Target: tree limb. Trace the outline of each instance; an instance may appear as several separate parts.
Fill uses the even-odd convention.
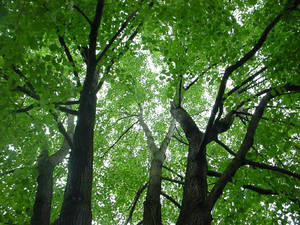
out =
[[[92,23],[85,13],[76,5],[73,5],[73,8],[77,10],[86,20],[89,24],[91,27],[92,25]]]
[[[64,137],[63,143],[61,147],[57,152],[50,156],[50,159],[53,166],[55,166],[59,164],[65,157],[69,151],[70,148],[68,140]],[[67,115],[67,121],[68,125],[67,126],[67,130],[66,132],[68,136],[72,141],[72,139],[74,132],[74,116],[72,115]]]
[[[224,172],[217,182],[214,186],[208,197],[208,200],[209,208],[212,209],[217,200],[222,193],[226,185],[232,178],[238,169],[243,165],[243,161],[245,158],[246,154],[250,148],[252,146],[256,129],[264,111],[265,107],[267,104],[271,99],[273,97],[269,91],[262,99],[255,111],[254,115],[249,123],[248,128],[243,141],[235,157],[230,164],[229,164]]]
[[[237,91],[243,86],[254,79],[256,77],[266,70],[267,68],[268,67],[264,67],[262,68],[251,76],[246,79],[239,85],[230,90],[226,95],[225,93],[226,98],[232,94]],[[222,99],[225,100],[225,98]]]
[[[179,184],[183,185],[184,183],[184,182],[173,179],[166,177],[162,177],[161,176],[162,180],[170,181],[170,182]]]
[[[95,90],[96,94],[99,91],[104,83],[105,80],[114,64],[116,60],[117,59],[121,56],[129,49],[129,45],[133,40],[137,34],[139,29],[142,24],[139,24],[135,31],[133,32],[126,42],[125,47],[125,49],[118,54],[117,57],[113,58],[110,61],[110,63],[107,67],[106,65],[105,71],[102,77],[97,85],[96,89]]]
[[[138,123],[138,121],[135,122],[123,132],[113,144],[105,151],[101,157],[102,158],[118,143],[122,138],[122,137],[126,135],[134,125]]]
[[[143,115],[143,109],[140,103],[139,106],[140,110],[139,117],[139,123],[141,126],[145,134],[147,141],[148,146],[150,149],[150,150],[152,153],[153,154],[159,150],[154,141],[154,139],[152,133],[149,128],[147,124],[144,122]]]
[[[244,165],[249,165],[255,168],[256,167],[261,169],[265,169],[281,173],[286,175],[291,176],[295,178],[300,179],[300,174],[293,172],[290,171],[285,169],[274,166],[268,165],[264,163],[256,162],[248,160],[244,160]]]
[[[168,167],[163,165],[162,168],[163,168],[169,171],[180,178],[182,180],[185,178],[181,175],[175,172],[175,171]]]
[[[166,192],[161,191],[161,195],[170,201],[177,207],[180,209],[181,209],[181,205],[170,196],[165,193]]]
[[[65,129],[62,123],[58,120],[58,116],[52,111],[49,112],[53,115],[55,121],[57,122],[58,128],[60,132],[64,137],[68,143],[68,144],[72,150],[73,148],[74,150],[72,138],[70,137],[68,133]]]
[[[141,195],[148,185],[148,182],[146,183],[141,187],[139,189],[137,192],[131,207],[129,215],[124,225],[126,225],[131,221],[133,213],[135,209],[137,203]]]
[[[113,43],[124,29],[126,28],[129,23],[131,19],[135,17],[138,11],[139,10],[135,10],[135,11],[128,15],[128,16],[125,21],[124,21],[119,29],[111,39],[109,42],[102,51],[97,57],[96,62],[98,63],[109,49]]]
[[[74,61],[70,51],[64,39],[61,35],[58,35],[58,38],[61,45],[64,49],[64,51],[69,61],[72,65],[73,69],[73,73],[76,79],[77,87],[80,87],[81,85],[79,75],[77,71],[76,70],[75,62]]]

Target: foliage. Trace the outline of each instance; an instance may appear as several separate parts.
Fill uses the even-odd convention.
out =
[[[131,13],[138,9],[138,13],[126,26],[97,65],[98,76],[104,83],[97,95],[96,120],[94,135],[94,169],[92,201],[93,221],[97,224],[125,224],[138,189],[148,181],[151,154],[144,133],[138,122],[139,104],[144,107],[144,119],[151,130],[156,144],[160,144],[165,136],[171,119],[170,109],[172,100],[178,97],[178,86],[182,81],[182,106],[191,116],[201,131],[204,132],[225,70],[252,49],[269,23],[293,1],[212,1],[196,0],[120,1],[106,0],[96,48],[98,56]],[[63,142],[63,137],[53,114],[66,126],[66,111],[61,109],[66,102],[79,100],[83,82],[87,73],[84,52],[84,47],[88,45],[89,23],[82,13],[92,21],[96,5],[95,1],[13,1],[5,0],[0,3],[0,131],[0,186],[0,224],[29,224],[36,188],[36,166],[43,142],[47,142],[51,155],[58,151]],[[245,136],[250,120],[263,95],[258,94],[273,87],[273,95],[281,95],[273,99],[267,106],[256,131],[253,145],[246,155],[246,159],[290,171],[299,176],[300,144],[299,97],[300,73],[300,18],[298,9],[285,14],[278,24],[272,29],[263,45],[252,58],[230,75],[224,96],[223,117],[233,110],[238,111],[229,130],[219,134],[218,139],[234,152],[238,150]],[[213,224],[278,224],[299,223],[300,189],[299,178],[269,169],[264,169],[251,165],[243,165],[227,185],[212,212]],[[174,135],[182,141],[172,138],[167,151],[164,165],[184,177],[188,152],[187,139],[178,123]],[[68,171],[66,158],[55,170],[51,223],[58,218]],[[216,142],[211,142],[207,147],[208,170],[224,172],[234,157]],[[175,224],[180,210],[165,198],[161,196],[163,224]],[[180,204],[182,200],[182,185],[163,180],[161,189]],[[135,224],[143,218],[144,191],[136,206],[131,225]],[[238,86],[255,72],[259,75],[230,96],[229,91]],[[263,194],[245,187],[246,184],[272,191],[272,194]],[[208,176],[208,192],[212,189],[219,177]],[[180,180],[175,174],[163,168],[163,177]],[[138,35],[128,45],[127,40],[137,27]],[[287,92],[286,85],[299,87],[294,93]],[[70,60],[61,38],[73,56]],[[71,110],[78,111],[78,103],[71,105]],[[236,107],[243,102],[242,109]],[[259,72],[265,66],[266,70]]]

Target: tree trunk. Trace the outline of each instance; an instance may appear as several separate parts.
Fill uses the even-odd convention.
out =
[[[199,152],[201,141],[203,135],[193,120],[185,110],[179,106],[178,108],[173,106],[171,110],[171,114],[179,123],[183,129],[187,138],[189,143],[187,168],[186,170],[185,181],[183,191],[183,197],[181,210],[177,221],[177,225],[206,225],[210,224],[212,219],[209,211],[207,211],[206,203],[207,193],[207,170],[206,153],[205,151]]]
[[[48,154],[48,148],[46,144],[42,147],[38,162],[37,170],[39,174],[37,180],[37,190],[33,210],[33,214],[31,218],[31,225],[49,225],[51,212],[51,204],[53,192],[53,173],[55,166],[62,162],[62,161],[68,153],[70,148],[68,142],[65,138],[61,147],[57,152],[50,156]],[[68,115],[68,119],[67,134],[70,138],[74,133],[74,115]]]
[[[64,199],[58,224],[65,225],[84,225],[91,224],[92,219],[91,208],[92,173],[93,171],[93,142],[95,118],[96,106],[96,94],[88,90],[83,90],[81,94],[78,120],[73,139],[73,148],[70,154],[68,178],[64,196]]]
[[[37,169],[39,174],[37,180],[38,185],[37,188],[34,205],[32,218],[31,219],[31,225],[49,225],[51,210],[52,193],[53,187],[53,176],[52,178],[54,167],[52,164],[48,155],[42,155],[39,160]]]
[[[162,167],[162,163],[161,159],[158,158],[160,157],[156,157],[152,160],[151,164],[150,173],[149,186],[148,186],[146,199],[144,203],[144,207],[143,224],[146,225],[162,225],[161,218],[161,205],[160,201],[161,185]],[[156,153],[159,154],[159,152]]]

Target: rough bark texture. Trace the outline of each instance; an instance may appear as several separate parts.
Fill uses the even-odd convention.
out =
[[[177,225],[195,225],[210,224],[211,220],[210,212],[206,210],[207,182],[206,176],[207,172],[206,151],[199,152],[200,145],[203,134],[198,128],[194,121],[184,109],[180,107],[172,107],[171,111],[172,115],[182,127],[188,140],[189,144],[188,160],[185,178],[181,211],[177,221]]]
[[[96,106],[96,94],[88,90],[83,90],[81,94],[78,120],[73,139],[73,148],[71,152],[69,162],[69,170],[67,184],[65,192],[64,199],[59,221],[59,224],[79,224],[91,224],[92,215],[91,214],[91,198],[92,180],[93,158],[93,142]]]
[[[49,225],[51,209],[52,194],[53,184],[53,176],[52,178],[54,167],[51,162],[50,157],[46,154],[41,156],[40,157],[37,170],[39,174],[37,180],[37,184],[38,182],[33,210],[33,214],[31,220],[31,225]]]
[[[68,142],[65,138],[61,147],[56,153],[50,156],[48,154],[48,149],[46,145],[42,148],[38,163],[37,169],[38,173],[37,184],[37,188],[33,210],[33,214],[31,218],[31,225],[48,225],[50,221],[51,210],[51,206],[53,186],[53,173],[55,166],[62,162],[62,161],[68,153],[70,148],[69,147]],[[69,137],[73,135],[74,131],[74,115],[68,115],[68,121],[67,134]]]
[[[69,168],[67,183],[64,195],[63,203],[58,222],[61,225],[88,225],[92,223],[91,199],[93,172],[93,147],[94,131],[96,107],[96,103],[97,99],[96,95],[96,91],[98,79],[96,69],[97,62],[96,57],[96,46],[99,27],[101,23],[102,13],[104,5],[104,0],[98,0],[93,21],[92,22],[89,37],[89,44],[87,60],[87,71],[80,97],[80,100],[78,118],[73,139],[73,147],[71,150],[69,162]]]

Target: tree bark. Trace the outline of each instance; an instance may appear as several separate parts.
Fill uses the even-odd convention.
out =
[[[65,189],[64,198],[58,222],[61,225],[88,225],[92,223],[91,198],[93,174],[93,150],[94,130],[97,98],[96,96],[97,90],[98,75],[96,69],[97,62],[96,57],[96,51],[98,32],[101,21],[104,4],[104,0],[98,0],[93,21],[92,22],[89,37],[89,44],[87,58],[87,70],[82,90],[80,96],[78,118],[73,139],[73,146],[71,150],[69,162],[67,184]]]
[[[39,174],[37,180],[37,188],[34,205],[33,210],[33,214],[31,220],[31,225],[49,225],[50,220],[51,208],[52,195],[53,187],[53,175],[54,167],[52,164],[48,155],[48,150],[46,154],[41,154],[38,164],[38,165],[37,169]]]
[[[71,150],[67,183],[65,191],[64,198],[59,221],[60,225],[66,224],[75,225],[80,224],[84,225],[91,224],[92,217],[91,210],[92,171],[93,169],[93,143],[94,129],[96,105],[96,94],[92,93],[92,94],[84,90],[81,95],[80,100],[80,106],[78,120],[73,139],[73,145],[74,149]]]
[[[160,200],[161,190],[162,170],[162,166],[165,159],[165,154],[166,150],[174,131],[175,125],[175,121],[173,120],[171,121],[170,126],[168,132],[160,146],[159,149],[154,142],[154,139],[150,130],[145,122],[144,123],[142,106],[140,104],[140,110],[139,121],[144,131],[147,141],[148,146],[152,154],[152,158],[150,170],[150,174],[148,187],[146,197],[146,199],[144,203],[143,222],[144,225],[162,225],[161,212],[161,205]]]
[[[70,148],[69,147],[68,142],[65,138],[60,149],[54,154],[50,156],[48,154],[48,147],[44,144],[39,157],[37,169],[38,173],[37,184],[37,188],[33,210],[33,214],[31,218],[31,225],[49,225],[51,213],[51,204],[53,192],[53,173],[55,166],[62,162],[62,161],[68,153]],[[68,120],[67,135],[72,136],[74,132],[74,115],[68,115]]]
[[[198,128],[194,121],[184,109],[179,106],[179,107],[172,106],[171,111],[172,116],[176,119],[183,129],[188,140],[189,144],[188,155],[188,159],[183,193],[183,197],[181,210],[176,225],[205,225],[210,224],[211,220],[212,220],[211,215],[206,206],[207,188],[207,170],[206,151],[199,152],[201,141],[203,134]]]

